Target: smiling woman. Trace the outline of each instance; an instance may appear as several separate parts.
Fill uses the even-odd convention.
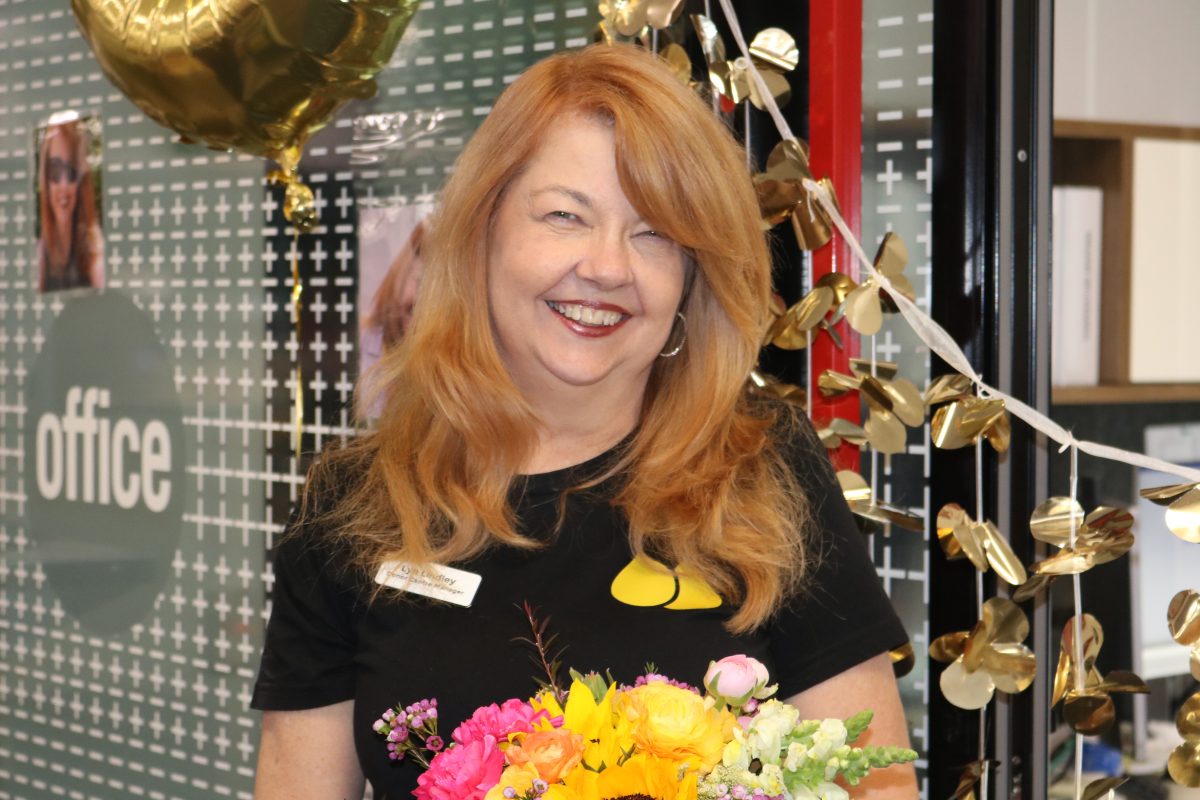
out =
[[[359,406],[383,408],[375,429],[324,454],[311,471],[303,503],[276,553],[274,606],[253,705],[266,711],[258,777],[261,798],[352,796],[366,774],[379,796],[400,798],[417,786],[417,767],[392,760],[371,726],[385,708],[435,695],[443,734],[496,698],[528,696],[537,685],[517,638],[529,635],[525,602],[550,615],[569,664],[633,681],[652,661],[662,673],[699,682],[711,658],[741,652],[761,660],[806,717],[847,716],[866,707],[876,710],[873,744],[904,744],[904,723],[886,651],[905,641],[828,464],[806,421],[749,393],[746,383],[768,323],[771,264],[742,150],[705,104],[648,53],[624,46],[601,46],[555,56],[533,67],[506,90],[458,161],[422,248],[422,292],[405,339],[383,358],[368,383],[377,395]],[[912,770],[883,773],[875,798],[914,797]]]
[[[82,287],[101,288],[104,284],[101,231],[89,154],[93,141],[86,121],[73,112],[51,119],[42,130],[37,173],[37,191],[40,226],[37,248],[37,288],[42,292]]]

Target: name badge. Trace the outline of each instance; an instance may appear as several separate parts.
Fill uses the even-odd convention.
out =
[[[393,560],[384,562],[380,567],[375,577],[377,583],[403,591],[465,607],[470,606],[481,582],[480,575],[449,567],[433,564],[414,565],[407,562]]]

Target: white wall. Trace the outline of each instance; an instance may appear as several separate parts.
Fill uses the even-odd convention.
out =
[[[1055,12],[1055,78],[1054,117],[1065,119],[1084,119],[1200,127],[1200,17],[1200,0],[1057,0]]]

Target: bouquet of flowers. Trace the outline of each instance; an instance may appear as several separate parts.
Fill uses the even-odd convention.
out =
[[[872,769],[913,760],[916,752],[904,748],[852,746],[872,720],[868,710],[846,720],[800,720],[796,708],[771,698],[775,691],[761,662],[739,654],[711,663],[705,676],[703,691],[650,671],[631,685],[620,685],[597,674],[572,673],[573,682],[565,693],[549,688],[527,700],[514,699],[480,708],[452,732],[448,745],[438,734],[436,699],[387,710],[375,724],[375,731],[386,738],[391,759],[414,758],[426,767],[413,794],[421,800],[840,800],[849,796],[834,780],[839,777],[853,787]]]

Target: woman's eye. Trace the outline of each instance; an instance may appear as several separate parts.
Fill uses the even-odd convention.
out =
[[[649,229],[638,233],[636,236],[644,241],[657,244],[672,244],[673,242],[668,236],[659,231],[653,229]]]
[[[550,220],[557,221],[565,221],[572,222],[579,219],[576,215],[566,211],[556,210],[547,215]]]

